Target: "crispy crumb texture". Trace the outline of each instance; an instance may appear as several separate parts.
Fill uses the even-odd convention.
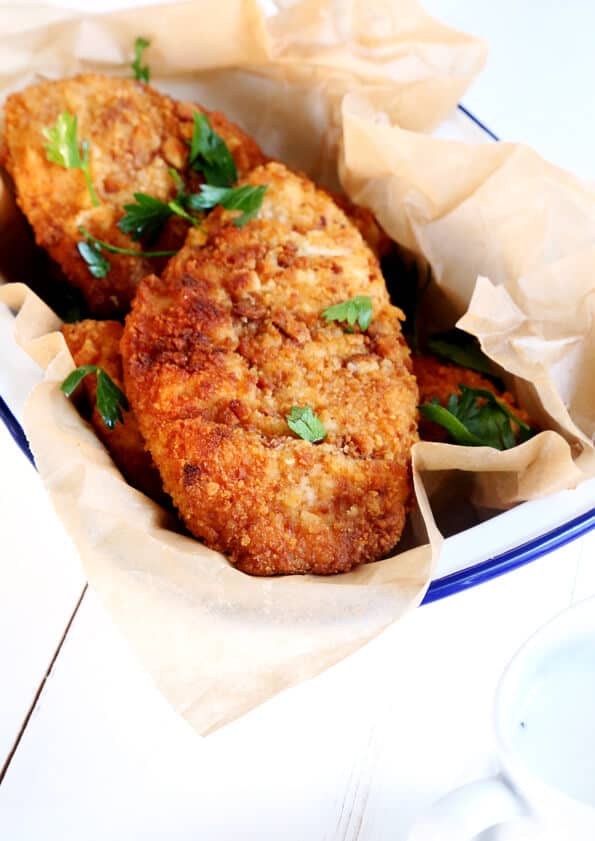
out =
[[[81,385],[90,408],[90,419],[97,435],[110,453],[114,461],[128,482],[157,501],[162,502],[166,500],[159,474],[145,446],[133,411],[123,412],[123,423],[117,423],[112,431],[106,426],[96,406],[96,376],[87,376]],[[76,366],[96,365],[104,369],[117,386],[123,388],[122,364],[119,346],[123,328],[119,322],[87,320],[72,324],[63,324],[62,331]]]
[[[78,227],[83,226],[94,236],[122,248],[141,250],[141,246],[116,226],[123,213],[122,205],[134,201],[134,192],[142,192],[166,202],[176,196],[176,186],[168,170],[174,168],[180,172],[189,190],[196,190],[203,179],[200,174],[185,172],[195,110],[207,112],[199,106],[174,101],[149,86],[133,80],[86,74],[65,80],[41,82],[9,97],[5,105],[5,124],[1,160],[15,182],[18,203],[32,226],[37,241],[59,265],[68,280],[82,291],[93,315],[118,316],[126,313],[140,281],[147,273],[161,270],[163,261],[127,255],[109,254],[110,270],[105,278],[93,278],[76,247],[81,238]],[[53,125],[64,110],[78,117],[78,142],[89,142],[90,175],[101,205],[93,207],[83,175],[78,169],[67,169],[46,159],[42,129]],[[255,142],[221,114],[209,113],[211,124],[227,143],[241,176],[266,159]],[[186,235],[188,225],[181,219],[171,219],[158,242],[152,244],[152,250],[179,249]]]
[[[341,572],[384,556],[398,542],[411,499],[410,450],[416,439],[417,390],[407,347],[400,330],[401,311],[391,306],[377,261],[358,231],[326,193],[279,164],[272,163],[255,169],[244,183],[268,186],[259,217],[240,230],[232,226],[226,213],[218,209],[210,216],[208,242],[199,231],[191,231],[184,249],[171,260],[162,278],[150,276],[141,283],[121,341],[126,391],[161,476],[188,528],[208,545],[223,552],[244,571],[256,574]],[[342,325],[320,318],[323,308],[363,293],[372,299],[374,318],[367,332],[346,332]],[[310,406],[324,424],[328,437],[315,445],[294,436],[285,420],[292,406]]]

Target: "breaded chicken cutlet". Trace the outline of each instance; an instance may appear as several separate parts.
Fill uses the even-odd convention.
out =
[[[335,193],[330,193],[332,198],[338,206],[358,229],[364,240],[378,258],[383,258],[393,250],[394,244],[382,228],[371,211],[367,208],[355,205],[347,196]]]
[[[166,500],[159,474],[145,446],[133,409],[124,412],[124,421],[109,431],[96,407],[96,393],[95,380],[91,377],[83,381],[91,422],[98,436],[112,456],[116,464],[130,484],[158,502]],[[458,392],[461,384],[473,388],[491,390],[498,399],[504,402],[515,415],[530,425],[535,425],[525,410],[519,407],[509,392],[499,390],[492,381],[470,370],[428,355],[414,355],[412,359],[414,372],[418,381],[420,405],[436,398],[445,407],[451,394]],[[119,322],[86,320],[73,324],[65,324],[62,330],[76,365],[94,364],[103,368],[119,387],[123,389],[122,363],[119,344],[124,329]],[[419,417],[419,435],[422,440],[446,442],[450,439],[444,428],[424,417]]]
[[[522,421],[528,424],[533,424],[527,412],[517,405],[512,394],[497,388],[494,382],[475,371],[452,363],[446,363],[431,355],[413,355],[413,369],[418,383],[420,404],[437,400],[442,406],[446,406],[450,395],[460,392],[459,386],[463,385],[471,388],[491,391],[497,399],[501,401]],[[449,437],[447,429],[422,416],[419,420],[420,439],[447,443]]]
[[[150,455],[146,450],[133,411],[123,411],[123,422],[116,424],[112,430],[107,427],[96,406],[96,379],[93,375],[85,378],[81,386],[85,395],[89,418],[97,435],[111,455],[115,463],[130,484],[156,501],[163,503],[167,498],[163,490],[160,477]],[[123,328],[119,322],[86,320],[72,324],[63,324],[62,331],[76,366],[93,365],[101,367],[119,388],[123,389],[122,362],[120,352],[120,344]]]
[[[400,329],[403,312],[391,306],[378,263],[355,227],[324,191],[279,164],[272,163],[254,170],[243,183],[268,187],[259,216],[240,229],[226,223],[225,211],[213,212],[208,243],[196,228],[189,235],[186,246],[169,264],[161,279],[151,275],[140,284],[121,342],[126,392],[164,484],[190,531],[209,546],[225,553],[241,570],[258,575],[286,573],[338,573],[386,555],[400,537],[411,498],[410,449],[416,438],[417,387],[411,371],[410,355]],[[365,332],[322,319],[321,310],[361,294],[372,298],[373,320]],[[325,439],[317,444],[297,437],[288,427],[286,417],[295,406],[311,408],[327,430]]]
[[[80,226],[84,226],[90,234],[117,247],[141,251],[143,246],[117,228],[117,222],[124,215],[123,204],[134,202],[133,193],[141,192],[166,202],[175,198],[178,190],[169,169],[177,170],[189,191],[195,191],[203,181],[202,174],[186,169],[195,110],[208,114],[212,127],[228,146],[241,176],[266,160],[256,143],[224,116],[187,103],[178,102],[137,81],[91,74],[64,80],[42,82],[10,96],[5,103],[5,124],[0,160],[14,180],[18,204],[32,226],[36,241],[59,265],[67,280],[82,291],[92,313],[99,316],[125,315],[141,279],[149,273],[161,270],[162,262],[129,255],[109,254],[110,269],[105,277],[93,277],[76,246],[81,240]],[[78,142],[88,141],[91,180],[100,204],[94,207],[81,169],[68,169],[47,159],[43,129],[53,126],[65,110],[78,118]],[[154,250],[175,250],[182,245],[189,225],[178,217],[170,220],[162,241],[154,245]]]

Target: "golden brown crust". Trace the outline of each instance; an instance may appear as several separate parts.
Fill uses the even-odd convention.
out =
[[[116,224],[123,214],[122,205],[133,201],[134,192],[143,192],[165,201],[175,198],[176,187],[168,171],[172,167],[182,172],[189,189],[197,189],[202,176],[183,172],[188,156],[188,140],[192,137],[193,110],[205,111],[199,106],[176,102],[147,85],[131,80],[84,74],[71,79],[42,82],[9,97],[5,105],[5,127],[2,156],[4,165],[15,181],[18,203],[34,229],[36,240],[60,266],[68,280],[82,290],[93,314],[105,316],[125,314],[142,276],[161,268],[161,263],[133,256],[109,254],[111,268],[106,278],[93,278],[75,246],[80,239],[79,226],[83,225],[95,236],[119,247],[141,250],[141,246],[119,230]],[[78,141],[87,140],[90,145],[90,170],[100,205],[94,209],[82,172],[47,162],[41,128],[53,125],[65,109],[78,117]],[[241,175],[266,159],[255,142],[219,113],[210,113],[211,124],[229,146]],[[188,227],[173,220],[162,242],[152,244],[153,251],[181,247]]]
[[[345,195],[331,193],[332,197],[335,202],[344,212],[350,220],[358,229],[367,244],[379,259],[389,254],[394,247],[394,243],[382,228],[371,211],[367,208],[356,205]]]
[[[170,263],[162,279],[147,277],[141,284],[126,325],[122,342],[126,389],[153,458],[188,528],[212,547],[225,552],[241,569],[255,574],[340,572],[386,555],[400,537],[411,495],[410,448],[416,437],[417,391],[400,325],[401,311],[391,306],[377,262],[357,230],[324,192],[275,163],[256,169],[245,181],[269,187],[259,217],[240,230],[224,222],[229,218],[219,209],[209,219],[210,238],[205,246],[199,231],[191,231],[185,248]],[[371,296],[375,315],[367,333],[346,333],[338,323],[327,324],[320,316],[321,309],[359,294]],[[329,433],[325,441],[316,445],[297,438],[287,427],[286,416],[293,405],[312,407]]]
[[[499,390],[491,380],[472,370],[450,363],[446,363],[431,355],[414,355],[412,359],[414,372],[418,383],[420,404],[436,399],[441,405],[446,406],[449,398],[453,393],[460,393],[459,385],[464,385],[470,388],[489,390],[500,400],[521,420],[531,424],[528,414],[516,404],[513,395],[508,392]],[[445,428],[420,416],[419,423],[419,433],[422,440],[445,442],[450,439]]]
[[[90,419],[96,433],[129,483],[157,501],[162,502],[166,499],[160,477],[150,455],[145,448],[133,411],[123,412],[123,423],[117,423],[112,431],[106,426],[96,406],[96,377],[90,374],[83,381],[82,387],[92,412]],[[122,363],[119,346],[123,328],[119,322],[87,320],[63,326],[62,331],[76,366],[93,365],[101,367],[119,387],[123,389]]]

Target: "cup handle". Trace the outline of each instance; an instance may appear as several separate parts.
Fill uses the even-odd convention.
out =
[[[485,830],[516,817],[526,815],[527,811],[523,802],[501,777],[495,776],[470,783],[452,791],[432,805],[428,811],[417,820],[406,841],[469,841]]]

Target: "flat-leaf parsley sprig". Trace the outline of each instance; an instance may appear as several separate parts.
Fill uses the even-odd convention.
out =
[[[195,110],[193,114],[194,122],[188,164],[190,169],[202,173],[206,183],[200,186],[198,193],[183,197],[181,204],[191,210],[206,211],[220,205],[228,210],[241,210],[242,214],[233,220],[235,227],[241,227],[256,216],[261,206],[264,195],[267,189],[267,185],[234,187],[238,179],[237,169],[232,155],[224,139],[214,131],[207,115]]]
[[[301,438],[305,440],[313,443],[325,440],[327,433],[324,426],[310,406],[299,407],[293,406],[286,418],[287,423],[290,429]]]
[[[428,350],[445,361],[452,362],[466,368],[494,377],[495,373],[494,367],[487,356],[483,352],[477,337],[457,328],[433,335],[428,337],[427,344]]]
[[[65,111],[57,118],[56,123],[52,126],[42,128],[42,133],[48,142],[44,146],[47,160],[68,169],[77,169],[82,170],[92,202],[95,207],[100,205],[91,178],[89,168],[89,141],[83,140],[79,149],[77,116]]]
[[[219,205],[229,210],[238,210],[243,212],[231,222],[237,227],[241,227],[256,216],[261,206],[263,197],[267,187],[247,185],[235,188],[220,187],[204,184],[199,187],[200,193],[189,194],[180,189],[175,199],[165,202],[143,193],[134,193],[135,202],[124,205],[125,214],[117,223],[119,228],[136,240],[143,239],[148,242],[153,241],[171,216],[176,214],[199,228],[202,220],[191,215],[188,210],[202,213]],[[174,171],[177,178],[181,182],[179,174]]]
[[[133,240],[138,241],[142,239],[148,242],[154,241],[173,212],[168,203],[162,201],[147,194],[141,193],[134,193],[134,203],[128,203],[123,206],[125,214],[117,223],[118,228],[125,233],[129,234]]]
[[[150,69],[148,65],[142,65],[142,57],[145,50],[149,47],[151,42],[147,39],[143,37],[136,37],[134,45],[134,60],[131,65],[135,79],[148,84],[150,80]]]
[[[200,226],[200,221],[187,212],[185,207],[190,197],[185,193],[183,181],[176,170],[170,168],[169,172],[177,187],[177,193],[176,198],[166,202],[144,193],[134,193],[135,202],[124,205],[125,215],[118,221],[117,225],[123,232],[128,234],[136,241],[143,239],[147,242],[154,241],[171,215],[178,215],[193,225]]]
[[[178,253],[176,250],[144,251],[119,247],[97,238],[90,234],[86,227],[80,226],[79,231],[84,239],[77,244],[78,251],[87,264],[89,270],[94,277],[105,278],[111,267],[109,261],[102,255],[102,249],[111,253],[150,258],[155,257],[172,256]]]
[[[106,277],[111,267],[109,261],[103,256],[100,246],[90,240],[82,240],[77,243],[77,248],[81,256],[86,263],[90,273],[93,277],[100,278]]]
[[[188,165],[195,171],[202,172],[208,185],[224,187],[231,187],[236,183],[238,178],[236,166],[232,155],[225,141],[213,130],[208,115],[195,111],[193,115],[194,120],[193,133],[190,145],[190,151]]]
[[[347,323],[351,329],[357,323],[362,331],[366,331],[371,324],[373,313],[372,302],[370,296],[357,296],[341,303],[328,307],[321,312],[321,316],[325,318],[328,322],[333,321]]]
[[[95,374],[97,379],[96,402],[97,408],[105,424],[110,430],[114,428],[117,422],[123,423],[123,417],[122,410],[128,410],[129,406],[126,396],[101,367],[94,365],[85,365],[77,368],[62,382],[61,389],[69,398],[85,377],[90,374]]]
[[[200,193],[190,195],[187,199],[187,206],[193,210],[209,210],[219,205],[228,210],[237,210],[242,211],[241,215],[234,218],[231,223],[237,227],[243,227],[247,222],[255,217],[260,209],[268,185],[255,186],[247,185],[235,188],[220,187],[209,184],[204,184],[199,187]]]
[[[454,442],[461,445],[476,446],[486,446],[501,450],[509,449],[517,444],[513,424],[518,427],[519,444],[528,439],[535,433],[530,426],[519,418],[489,390],[471,388],[459,384],[460,394],[451,394],[445,408],[435,399],[420,406],[419,411],[424,417],[440,425],[446,429]]]

